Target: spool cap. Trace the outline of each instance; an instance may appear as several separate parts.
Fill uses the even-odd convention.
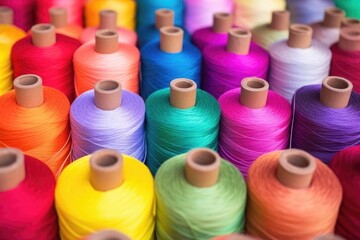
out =
[[[42,79],[41,77],[36,75],[30,74],[28,74],[17,77],[13,82],[15,91],[17,105],[27,108],[34,108],[38,107],[43,104],[44,100],[43,92]]]
[[[174,107],[180,109],[187,109],[192,107],[196,105],[196,100],[197,84],[193,81],[189,79],[183,78],[177,78],[179,79],[175,79],[170,82],[170,104]]]
[[[7,24],[12,25],[13,23],[14,17],[14,13],[12,9],[8,7],[2,6],[0,6],[0,24]]]
[[[170,27],[174,26],[174,11],[173,11],[169,9],[159,9],[155,11],[155,26],[157,29],[161,29],[163,27]]]
[[[226,33],[230,30],[232,25],[233,19],[232,15],[228,13],[215,13],[213,17],[213,24],[212,31],[216,33]]]
[[[348,27],[360,27],[360,20],[353,18],[343,18],[341,25],[341,28]]]
[[[95,39],[95,51],[101,54],[111,54],[117,52],[119,47],[118,38],[118,34],[117,32],[113,30],[103,29],[104,30],[99,30],[96,32]]]
[[[95,97],[94,99],[96,107],[103,110],[113,110],[121,106],[122,94],[122,88],[120,83],[114,80],[105,80],[98,82],[95,84],[94,93]]]
[[[245,106],[252,109],[257,109],[262,108],[266,106],[267,99],[269,87],[269,84],[264,80],[260,78],[252,77],[248,77],[250,78],[244,78],[241,82],[241,88],[240,101],[241,105]]]
[[[315,158],[306,152],[301,150],[295,149],[289,149],[282,152],[279,157],[279,162],[277,170],[277,177],[280,183],[287,187],[295,189],[300,189],[309,187],[311,183],[314,173],[316,169],[316,162]]]
[[[275,30],[284,31],[289,29],[290,21],[290,12],[288,11],[282,10],[284,11],[273,11],[272,14],[272,20],[270,24],[270,28]]]
[[[322,23],[323,26],[330,28],[339,28],[341,27],[341,23],[343,19],[345,16],[345,12],[342,10],[338,8],[327,8],[325,12],[324,19]]]
[[[54,45],[56,42],[56,35],[55,28],[53,25],[49,24],[36,24],[31,28],[32,38],[32,42],[34,46],[41,47],[48,47]]]
[[[101,10],[99,14],[100,18],[99,25],[99,29],[117,30],[117,14],[115,11],[111,10]]]
[[[228,35],[227,51],[235,54],[242,55],[246,55],[249,53],[251,40],[252,35],[250,31],[249,30],[235,29],[230,29]]]
[[[316,238],[313,240],[345,240],[345,239],[337,235],[329,234],[330,235],[324,235]]]
[[[220,169],[221,159],[219,155],[214,151],[210,149],[206,148],[199,148],[191,150],[187,155],[186,158],[185,172],[185,176],[188,182],[195,187],[204,188],[213,186],[218,180]]]
[[[123,158],[121,154],[114,150],[102,149],[104,150],[99,150],[93,153],[93,154],[90,158],[90,181],[95,190],[102,191],[106,191],[111,190],[121,185],[123,180]]]
[[[14,148],[0,148],[0,192],[3,192],[11,190],[17,187],[25,178],[25,168],[24,157],[23,153],[19,150]]]
[[[56,27],[54,28],[59,28],[66,27],[68,24],[68,16],[67,11],[65,8],[57,7],[53,7],[49,9],[50,19],[50,23]]]
[[[261,239],[251,237],[246,235],[240,234],[229,234],[231,235],[222,236],[213,238],[210,240],[259,240]]]
[[[91,235],[90,236],[85,239],[87,240],[130,240],[130,238],[122,233],[112,230],[103,230]]]
[[[163,52],[172,53],[178,53],[182,51],[183,46],[183,42],[184,32],[181,28],[175,27],[162,27],[160,30],[160,48]]]
[[[320,94],[320,101],[326,106],[332,108],[338,109],[347,107],[350,99],[353,87],[353,84],[348,80],[344,78],[331,76],[329,77],[328,77],[323,80],[321,89]]]
[[[356,27],[345,27],[340,30],[339,48],[346,51],[360,51],[360,28]]]
[[[292,48],[300,48],[305,49],[303,48],[308,48],[311,46],[312,38],[313,31],[311,27],[306,25],[300,24],[292,24],[290,27],[289,33],[289,37],[287,43],[288,46]]]

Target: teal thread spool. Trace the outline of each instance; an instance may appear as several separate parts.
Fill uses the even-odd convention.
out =
[[[218,136],[220,116],[220,108],[218,103],[214,97],[202,90],[196,88],[196,82],[186,79],[176,79],[171,82],[170,88],[160,90],[150,95],[146,102],[146,126],[148,147],[146,164],[154,175],[157,170],[164,161],[172,157],[186,152],[197,147],[206,147],[217,151],[218,143]]]

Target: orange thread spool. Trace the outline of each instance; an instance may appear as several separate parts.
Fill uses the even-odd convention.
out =
[[[342,197],[342,189],[338,180],[332,171],[324,163],[301,150],[290,149],[290,150],[272,152],[264,155],[257,159],[250,168],[248,175],[248,200],[246,226],[246,230],[250,235],[264,239],[285,239],[289,240],[294,239],[311,240],[318,236],[333,233]]]
[[[55,175],[58,176],[64,166],[68,164],[70,160],[70,151],[71,147],[70,134],[69,117],[70,103],[64,94],[55,89],[47,87],[42,87],[42,79],[37,75],[23,75],[14,80],[14,85],[15,89],[7,93],[0,97],[0,147],[13,147],[21,149],[24,153],[40,160],[47,164]]]

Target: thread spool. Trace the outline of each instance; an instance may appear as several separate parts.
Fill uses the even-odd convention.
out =
[[[344,2],[343,1],[335,0],[334,2],[336,6],[337,7],[344,10],[346,12],[346,16],[348,17],[357,18],[355,19],[360,19],[360,15],[359,12],[360,6],[359,2],[355,0],[351,0]]]
[[[360,59],[360,30],[356,27],[348,27],[341,29],[339,42],[331,47],[332,56],[331,63],[331,69],[330,74],[336,76],[342,77],[348,79],[352,82],[355,92],[360,93],[360,73],[357,69],[358,64]]]
[[[296,0],[286,0],[287,8],[292,14],[291,15],[291,22],[296,23],[306,24],[310,24],[322,21],[324,16],[324,12],[325,12],[327,8],[334,7],[334,2],[331,0],[304,0],[300,2]]]
[[[217,150],[217,142],[218,126],[220,118],[220,109],[218,104],[215,99],[204,91],[196,89],[197,85],[194,81],[187,79],[176,79],[170,82],[170,88],[159,90],[152,94],[146,102],[146,117],[147,141],[148,145],[147,150],[147,165],[153,174],[155,174],[160,165],[169,158],[197,147],[205,147]],[[193,124],[195,118],[197,125]],[[156,108],[151,106],[159,106]]]
[[[35,0],[26,0],[19,2],[20,1],[4,0],[0,0],[0,6],[9,8],[13,10],[13,21],[14,19],[13,24],[18,27],[25,31],[29,30],[34,23],[35,23],[35,19],[33,13],[35,11],[36,5]],[[12,24],[13,23],[8,23],[8,24]]]
[[[339,41],[340,29],[342,22],[342,21],[345,16],[345,12],[340,9],[336,8],[328,8],[325,12],[323,21],[312,25],[313,31],[313,39],[314,39],[324,44],[328,47]]]
[[[236,26],[242,26],[243,28],[250,29],[254,28],[260,25],[266,24],[271,22],[271,13],[274,11],[281,11],[285,10],[286,4],[284,0],[272,0],[268,1],[258,0],[253,1],[241,0],[236,0],[234,7],[234,18],[235,22],[234,22]]]
[[[132,46],[118,42],[118,33],[113,30],[105,30],[97,30],[95,42],[90,42],[83,45],[74,53],[75,84],[76,94],[78,96],[86,91],[93,89],[94,84],[98,82],[101,79],[109,79],[118,81],[122,86],[124,90],[128,90],[137,94],[139,82],[138,76],[140,55],[138,49],[134,46]]]
[[[115,11],[111,10],[103,10],[99,12],[99,18],[100,18],[98,27],[87,27],[83,32],[80,39],[81,43],[85,43],[95,39],[96,31],[104,29],[107,29],[117,31],[119,37],[118,39],[119,43],[124,43],[128,44],[133,45],[135,46],[137,41],[137,35],[134,31],[121,27],[117,27],[117,14]]]
[[[35,12],[37,23],[48,23],[51,21],[51,17],[49,14],[49,10],[54,7],[61,8],[63,8],[68,14],[67,20],[69,24],[74,26],[75,25],[81,27],[83,26],[83,14],[82,16],[83,8],[84,3],[85,5],[85,0],[65,0],[67,1],[59,0],[35,0],[36,4],[36,10]]]
[[[269,89],[269,85],[265,80],[257,78],[244,78],[241,83],[241,89],[236,89],[230,90],[222,95],[218,100],[222,111],[222,117],[220,126],[219,143],[219,152],[221,156],[235,165],[241,172],[245,179],[249,168],[255,159],[266,153],[276,150],[281,150],[288,147],[289,137],[289,131],[291,119],[291,111],[290,104],[282,97]]]
[[[11,62],[11,49],[14,43],[25,36],[25,32],[21,29],[13,25],[13,10],[7,7],[0,7],[0,46],[1,50],[0,55],[0,96],[5,93],[11,90],[13,86],[12,85],[12,76],[13,74]]]
[[[15,79],[14,84],[15,89],[0,97],[1,116],[8,116],[1,119],[0,130],[1,130],[0,139],[0,145],[6,147],[15,147],[21,149],[24,153],[37,158],[48,165],[55,175],[58,175],[62,169],[69,162],[70,146],[69,138],[70,132],[68,120],[69,107],[69,102],[63,94],[52,88],[42,87],[42,79],[36,75],[24,75]]]
[[[331,54],[330,50],[322,44],[312,40],[312,28],[306,25],[294,24],[290,28],[289,39],[280,41],[272,45],[269,50],[271,58],[271,67],[269,73],[269,81],[271,85],[271,89],[283,96],[290,102],[296,90],[303,86],[321,83],[322,79],[328,76],[330,66]],[[299,73],[299,69],[301,69],[301,73]]]
[[[357,177],[359,170],[358,165],[358,158],[360,147],[358,146],[352,146],[341,151],[334,156],[329,166],[338,178],[343,188],[343,198],[339,213],[339,215],[335,229],[335,233],[347,239],[355,239],[360,236],[359,225],[359,196],[358,187],[360,183]]]
[[[71,106],[70,119],[72,130],[72,155],[74,160],[92,153],[97,150],[104,148],[113,149],[138,159],[143,162],[145,161],[145,152],[146,152],[144,123],[145,119],[145,105],[141,97],[133,93],[121,90],[121,84],[116,81],[110,80],[104,80],[95,84],[95,89],[87,91],[78,97]]]
[[[135,29],[136,9],[136,3],[131,0],[94,0],[90,0],[85,3],[84,7],[85,21],[86,27],[94,27],[99,25],[100,18],[99,17],[99,12],[102,10],[112,10],[116,12],[118,16],[121,16],[121,18],[117,18],[117,26],[127,28],[125,29],[133,30]]]
[[[289,239],[298,237],[302,239],[313,239],[320,235],[333,233],[342,196],[342,189],[340,184],[336,177],[326,165],[322,164],[320,160],[316,159],[309,154],[303,151],[295,149],[272,152],[264,155],[257,159],[250,168],[248,180],[248,203],[246,227],[246,231],[252,236],[267,239],[271,238],[276,239]],[[267,222],[270,217],[274,223],[271,227]],[[289,213],[284,216],[283,212]],[[275,202],[279,204],[268,204]],[[257,209],[262,209],[261,213]]]
[[[48,24],[39,24],[32,27],[32,34],[20,40],[13,46],[11,56],[13,65],[14,77],[17,77],[26,74],[35,74],[42,77],[44,86],[47,86],[55,88],[64,93],[71,102],[74,97],[73,77],[74,78],[73,62],[72,58],[75,51],[81,44],[78,40],[62,35],[55,33],[55,26]]]
[[[159,239],[178,238],[208,239],[222,234],[242,231],[244,224],[245,201],[246,191],[245,183],[241,175],[231,164],[220,158],[219,154],[209,149],[201,148],[191,150],[189,153],[173,157],[163,164],[156,175],[155,181],[157,201],[157,225],[156,234]],[[229,184],[229,182],[235,182],[238,184]],[[231,206],[231,210],[227,207]]]
[[[164,27],[160,29],[160,41],[154,41],[148,44],[141,49],[141,68],[142,78],[141,95],[145,100],[154,92],[163,88],[167,88],[172,80],[179,77],[192,79],[200,88],[201,68],[201,53],[195,46],[190,43],[183,40],[184,33],[182,29],[175,27]],[[169,65],[168,62],[175,63]]]
[[[205,47],[211,45],[220,45],[224,44],[224,46],[227,42],[228,31],[231,29],[233,18],[231,14],[223,12],[224,13],[214,13],[213,18],[213,23],[212,27],[207,27],[199,29],[194,32],[192,36],[192,40],[195,45],[201,50]]]
[[[84,240],[109,240],[107,239],[116,240],[130,240],[130,238],[123,234],[119,232],[111,230],[104,230],[93,234],[85,238]]]
[[[267,49],[274,43],[276,42],[287,38],[289,34],[289,30],[288,32],[290,21],[290,12],[288,11],[275,11],[273,12],[272,13],[272,19],[270,24],[266,24],[260,25],[252,30],[253,37],[253,41],[255,42],[264,48]]]
[[[78,239],[85,235],[91,234],[95,232],[99,229],[112,229],[121,232],[132,239],[153,239],[154,221],[154,183],[151,175],[148,169],[139,161],[131,157],[120,154],[113,150],[107,150],[103,149],[96,152],[91,156],[84,157],[70,164],[62,173],[58,181],[55,192],[56,206],[59,218],[61,239]]]
[[[65,8],[57,7],[53,7],[49,9],[50,21],[50,23],[55,27],[56,31],[56,33],[64,34],[65,35],[76,39],[80,39],[83,29],[78,25],[74,24],[70,24],[68,21],[68,13],[66,9]]]
[[[337,77],[329,77],[323,80],[322,86],[318,85],[308,86],[299,89],[294,97],[294,120],[292,132],[292,147],[304,149],[327,164],[336,153],[349,146],[356,145],[360,139],[357,134],[360,130],[355,126],[349,126],[348,121],[355,122],[360,118],[359,105],[360,95],[351,92],[352,88],[351,82],[343,78]]]
[[[58,239],[57,217],[54,207],[54,196],[55,180],[49,168],[38,160],[24,155],[20,150],[13,148],[0,148],[0,212],[1,216],[0,223],[1,239],[8,240],[14,239],[14,236],[21,239]]]
[[[215,1],[203,0],[197,1],[185,0],[184,3],[185,3],[184,24],[186,30],[192,35],[195,31],[212,25],[213,19],[213,15],[218,12],[224,12],[228,13],[232,12],[233,4],[232,0],[220,0]]]
[[[147,44],[150,42],[154,41],[158,41],[160,38],[160,32],[159,32],[162,27],[174,27],[174,11],[167,9],[162,8],[155,11],[155,24],[151,25],[138,26],[138,30],[137,31],[139,35],[139,47],[142,48]],[[190,41],[191,37],[187,31],[183,30],[184,34],[183,35],[183,41]]]
[[[269,65],[269,57],[266,51],[251,41],[251,35],[250,31],[239,29],[233,29],[229,31],[227,45],[211,46],[205,47],[203,50],[204,66],[204,71],[205,75],[203,85],[204,90],[212,94],[215,98],[219,98],[222,93],[237,87],[243,78],[252,76],[262,78],[266,78]]]
[[[139,30],[146,27],[147,26],[154,26],[156,19],[154,16],[155,11],[159,10],[160,9],[166,9],[170,10],[174,12],[174,25],[181,27],[183,26],[184,6],[184,2],[181,0],[164,0],[160,2],[156,2],[149,0],[141,0],[137,1],[137,29],[139,33]]]

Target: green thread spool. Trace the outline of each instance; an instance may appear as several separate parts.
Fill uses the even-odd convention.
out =
[[[209,149],[195,149],[188,153],[173,157],[164,163],[160,168],[155,178],[155,183],[157,202],[156,235],[158,240],[187,239],[206,240],[216,236],[240,232],[243,231],[245,219],[246,193],[246,185],[239,171],[230,163],[224,160],[215,152]]]

